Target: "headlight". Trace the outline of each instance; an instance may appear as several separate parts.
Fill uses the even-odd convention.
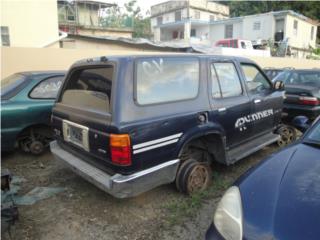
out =
[[[214,223],[216,228],[223,237],[227,240],[242,240],[242,206],[240,192],[238,187],[234,186],[228,189],[224,195],[219,203],[214,216]]]

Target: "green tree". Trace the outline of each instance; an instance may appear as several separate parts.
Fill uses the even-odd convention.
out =
[[[151,35],[150,17],[145,17],[141,14],[141,10],[139,6],[137,6],[137,0],[131,0],[124,4],[124,9],[120,9],[117,5],[107,10],[106,15],[103,20],[103,26],[116,28],[131,27],[133,30],[133,37],[138,38],[151,38],[152,34]]]
[[[136,5],[138,1],[134,0],[130,0],[129,2],[124,5],[129,17],[131,17],[133,22],[133,37],[138,38],[148,38],[148,39],[152,36],[151,32],[150,19],[149,17],[144,17],[142,16],[140,7]]]

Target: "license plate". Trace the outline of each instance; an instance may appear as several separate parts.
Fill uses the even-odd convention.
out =
[[[68,128],[69,134],[68,132],[71,141],[74,142],[79,143],[77,144],[82,144],[83,142],[83,134],[82,129],[75,127],[71,126]]]
[[[89,151],[89,145],[88,136],[89,128],[81,125],[79,124],[74,123],[67,120],[63,120],[63,134],[64,140],[80,147],[86,150],[87,151]]]

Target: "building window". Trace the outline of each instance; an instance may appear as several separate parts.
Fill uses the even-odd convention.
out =
[[[163,17],[161,16],[159,17],[157,17],[157,25],[161,25],[163,22]]]
[[[311,40],[313,40],[314,36],[314,26],[312,26],[311,29]]]
[[[195,9],[194,14],[195,19],[200,19],[200,11],[196,11]]]
[[[254,22],[253,25],[253,30],[260,30],[261,26],[261,22],[257,21],[259,22]]]
[[[191,29],[191,34],[190,35],[191,37],[195,37],[196,35],[196,29]]]
[[[172,36],[173,39],[177,39],[178,37],[178,31],[173,31]]]
[[[74,10],[70,7],[68,7],[67,10],[67,20],[70,21],[75,21],[75,14]]]
[[[214,15],[210,15],[210,22],[216,21],[215,20],[215,16]]]
[[[297,36],[298,26],[298,21],[296,20],[294,20],[293,33],[296,37]]]
[[[233,24],[228,24],[230,25],[225,25],[225,38],[232,38],[233,36]]]
[[[184,39],[184,31],[181,31],[180,34],[180,39]]]
[[[175,14],[175,21],[181,21],[181,11],[176,11]]]
[[[7,26],[1,26],[1,45],[4,46],[10,46],[10,42],[9,29]]]

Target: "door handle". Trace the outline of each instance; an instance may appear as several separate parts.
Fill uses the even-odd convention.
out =
[[[261,99],[255,99],[254,102],[256,104],[260,103],[261,101]]]
[[[219,108],[218,111],[219,113],[226,112],[226,108],[225,107],[223,108]]]

